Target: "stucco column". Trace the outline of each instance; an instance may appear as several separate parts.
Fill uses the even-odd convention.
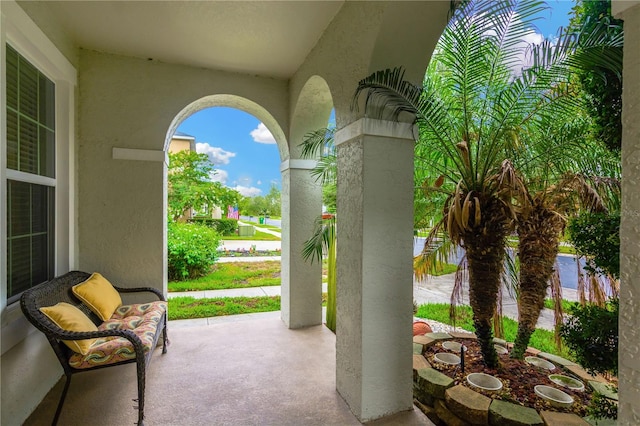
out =
[[[282,187],[281,199],[282,203],[282,237],[281,278],[281,318],[288,327],[293,329],[322,324],[322,300],[321,266],[320,262],[305,261],[302,257],[302,251],[304,243],[312,235],[315,219],[321,215],[322,211],[321,189],[319,185],[309,172],[317,163],[313,160],[292,159],[284,161],[281,165]]]
[[[338,156],[337,235],[337,318],[336,346],[337,352],[337,390],[360,421],[368,421],[398,412],[412,409],[412,247],[413,225],[413,134],[411,125],[368,119],[362,119],[338,131],[335,138]]]
[[[640,2],[614,2],[614,8],[629,7],[619,17],[623,17],[625,34],[623,73],[623,109],[622,120],[623,124],[622,147],[622,210],[620,236],[621,240],[621,275],[619,331],[619,425],[640,425],[640,337],[638,326],[640,322],[640,55],[637,50],[640,45]]]

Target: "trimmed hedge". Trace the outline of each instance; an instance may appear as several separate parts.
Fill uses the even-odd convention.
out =
[[[216,219],[205,217],[196,217],[189,220],[189,222],[194,223],[205,225],[214,229],[222,236],[233,235],[237,234],[238,226],[238,220],[234,219]]]

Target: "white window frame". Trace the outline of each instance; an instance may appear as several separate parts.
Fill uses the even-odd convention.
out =
[[[21,8],[15,1],[1,0],[0,6],[0,140],[0,216],[0,299],[1,353],[3,354],[22,340],[35,329],[28,324],[21,311],[18,303],[7,304],[7,245],[6,241],[7,229],[7,180],[12,179],[55,187],[54,260],[54,274],[59,275],[76,267],[75,242],[76,217],[75,194],[75,90],[77,83],[77,73],[73,66]],[[55,84],[56,110],[55,124],[56,132],[56,146],[55,179],[6,169],[6,48],[8,43]]]

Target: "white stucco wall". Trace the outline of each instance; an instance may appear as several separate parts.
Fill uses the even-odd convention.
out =
[[[625,40],[623,72],[623,89],[622,186],[622,211],[620,235],[621,241],[621,270],[619,336],[619,425],[640,425],[640,331],[637,327],[640,323],[640,250],[640,49],[640,2],[614,2],[613,8],[624,21]]]
[[[54,43],[32,20],[18,4],[7,0],[0,2],[0,51],[4,53],[7,42],[56,84],[56,172],[55,273],[62,274],[74,266],[75,222],[75,170],[74,166],[76,69],[66,53],[73,57],[73,48],[69,39],[64,36],[57,22],[52,21],[46,26],[48,30],[59,35],[58,43]],[[2,131],[2,143],[0,147],[0,201],[0,254],[0,292],[1,336],[0,380],[1,386],[0,425],[20,425],[61,376],[62,370],[44,335],[36,331],[24,318],[17,302],[7,306],[6,241],[4,224],[6,215],[6,178],[11,178],[10,173],[3,168],[6,156],[4,127],[5,92],[4,81],[0,95],[0,127]],[[3,54],[0,58],[0,75],[4,75],[5,58]]]

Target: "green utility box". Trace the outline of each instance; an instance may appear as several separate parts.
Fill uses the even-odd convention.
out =
[[[238,235],[247,237],[252,236],[255,234],[255,230],[254,226],[250,225],[239,225],[238,228]]]
[[[259,217],[259,224],[264,224],[265,222],[265,218],[263,217]]]

